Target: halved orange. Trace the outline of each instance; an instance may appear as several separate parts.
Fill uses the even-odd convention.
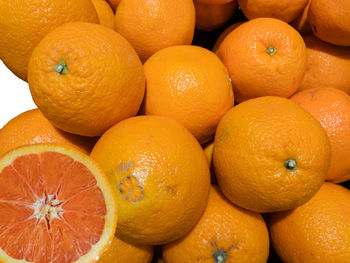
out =
[[[116,199],[105,175],[95,162],[86,155],[76,150],[57,145],[41,144],[36,145],[20,147],[2,156],[0,162],[0,262],[68,263],[73,262],[96,262],[112,241],[116,227],[117,215]]]

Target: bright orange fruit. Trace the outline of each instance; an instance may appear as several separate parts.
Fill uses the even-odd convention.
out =
[[[289,97],[298,89],[303,79],[306,69],[306,49],[304,41],[298,32],[288,24],[282,21],[271,18],[258,18],[249,21],[241,25],[231,32],[223,41],[218,49],[217,54],[227,68],[231,79],[235,94],[235,98],[238,103],[248,99],[263,96],[276,96]]]
[[[144,95],[145,81],[142,64],[135,51],[126,39],[111,29],[96,24],[75,22],[66,24],[57,28],[48,34],[35,49],[31,58],[29,66],[29,86],[34,101],[43,114],[57,127],[65,131],[84,136],[98,136],[119,121],[135,115],[138,111]]]
[[[350,179],[350,163],[348,160],[350,149],[350,96],[344,92],[337,89],[329,88],[320,88],[316,89],[308,90],[294,94],[290,99],[313,115],[321,124],[326,131],[330,140],[331,146],[331,161],[329,170],[326,179],[335,182],[343,182]]]
[[[220,122],[217,129],[214,142],[213,158],[216,177],[219,185],[226,197],[233,202],[247,209],[259,212],[271,212],[292,209],[306,202],[318,191],[325,179],[330,161],[330,144],[327,134],[321,125],[314,117],[299,106],[285,98],[267,96],[246,101],[236,106],[227,113]]]
[[[38,109],[34,109],[25,112],[17,116],[8,122],[0,131],[0,156],[8,151],[18,147],[30,144],[49,143],[60,144],[79,149],[81,151],[88,154],[96,142],[97,138],[84,137],[68,133],[60,130],[51,124]]]
[[[234,104],[234,97],[230,79],[227,71],[225,67],[215,54],[210,51],[200,47],[194,46],[184,45],[166,48],[153,55],[144,65],[147,86],[143,105],[144,113],[151,115],[159,115],[171,117],[178,121],[183,125],[197,138],[200,143],[204,143],[208,141],[213,137],[217,125],[222,117]]]
[[[209,167],[203,150],[192,134],[174,120],[166,117],[158,116],[138,116],[120,122],[107,131],[96,144],[91,154],[92,158],[99,162],[107,175],[115,191],[118,200],[119,214],[117,236],[128,242],[138,244],[161,244],[168,243],[185,235],[195,224],[206,207],[210,186],[210,176]]]
[[[100,24],[109,28],[115,29],[114,28],[114,13],[109,4],[104,0],[92,0],[92,2],[94,5],[99,18]]]
[[[113,238],[117,220],[117,211],[116,200],[110,184],[102,171],[90,157],[75,150],[55,145],[41,144],[21,147],[14,150],[1,157],[0,164],[0,262],[16,262],[20,261],[42,263],[96,262],[109,245]]]
[[[325,183],[312,199],[305,204],[293,210],[271,214],[270,217],[269,227],[271,236],[271,240],[275,249],[283,262],[297,263],[298,262],[306,262],[310,263],[317,262],[328,262],[345,263],[349,261],[350,255],[350,220],[350,191],[344,187],[330,183]]]
[[[27,70],[29,61],[32,53],[35,47],[41,40],[44,36],[57,27],[65,23],[78,21],[96,23],[100,22],[91,0],[52,0],[48,1],[38,0],[2,0],[0,6],[0,58],[9,69],[21,79],[27,80]]]

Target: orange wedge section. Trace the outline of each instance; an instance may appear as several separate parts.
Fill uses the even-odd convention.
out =
[[[87,156],[75,150],[55,145],[34,145],[22,147],[8,153],[0,159],[0,262],[26,262],[45,263],[96,262],[110,244],[113,238],[117,219],[116,201],[111,188],[105,176],[98,166]]]

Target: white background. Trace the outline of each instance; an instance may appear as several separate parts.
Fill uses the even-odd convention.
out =
[[[30,109],[37,108],[32,99],[29,89],[28,84],[15,76],[0,60],[0,130],[8,121],[21,113]]]

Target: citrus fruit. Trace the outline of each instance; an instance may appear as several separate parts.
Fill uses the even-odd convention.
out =
[[[344,46],[350,46],[350,1],[346,0],[339,0],[335,1],[331,0],[316,0],[311,2],[308,15],[311,26],[314,34],[319,38],[324,41],[335,45]]]
[[[222,4],[204,4],[198,1],[199,0],[194,0],[195,7],[196,11],[196,30],[212,31],[219,28],[225,24],[234,14],[237,8],[237,4],[236,0],[228,3]]]
[[[29,86],[34,101],[43,114],[57,127],[65,131],[84,136],[98,136],[119,121],[134,115],[137,113],[143,98],[145,86],[145,80],[142,65],[135,51],[127,40],[113,30],[97,24],[75,22],[66,24],[57,28],[45,36],[33,52],[29,66]]]
[[[335,46],[322,41],[312,35],[306,35],[304,38],[307,49],[307,68],[303,82],[298,90],[302,90],[318,88],[336,88],[344,91],[350,94],[350,48]]]
[[[65,23],[77,21],[90,22],[99,23],[97,14],[91,0],[68,0],[64,1],[56,0],[45,1],[33,0],[28,0],[24,1],[18,0],[5,0],[1,1],[0,10],[0,58],[9,69],[21,79],[27,80],[27,69],[30,57],[34,48],[41,40],[44,36],[55,28]]]
[[[229,34],[240,25],[244,23],[245,22],[237,22],[227,28],[221,33],[219,37],[216,41],[213,48],[212,49],[213,52],[216,52],[218,49],[223,40],[225,39],[228,34]]]
[[[137,0],[126,0],[120,2],[115,18],[115,29],[131,43],[139,55],[143,62],[159,50],[170,46],[187,44],[191,44],[193,38],[195,26],[195,8],[192,0],[145,0],[141,1]]]
[[[312,199],[305,204],[293,210],[271,214],[270,217],[269,227],[271,236],[271,240],[275,249],[283,262],[288,262],[292,263],[301,262],[306,262],[310,263],[319,262],[331,262],[344,263],[349,261],[350,255],[350,223],[349,219],[350,215],[350,191],[342,186],[330,183],[325,183]]]
[[[147,86],[143,106],[145,114],[169,116],[177,120],[193,133],[200,143],[204,143],[210,140],[215,132],[216,127],[221,118],[234,104],[234,98],[231,83],[226,68],[214,53],[201,47],[195,46],[184,45],[166,48],[153,55],[144,65]]]
[[[216,180],[214,168],[213,163],[213,145],[214,145],[212,141],[205,146],[204,151],[207,158],[208,163],[210,168],[211,179],[211,183],[213,184],[217,184],[217,180]]]
[[[330,144],[327,134],[321,125],[314,117],[299,106],[285,98],[267,96],[246,101],[236,106],[227,113],[220,122],[217,129],[214,142],[213,159],[216,177],[220,187],[227,198],[238,205],[250,210],[260,212],[271,212],[292,209],[308,201],[317,191],[325,180],[330,161]]]
[[[266,263],[269,253],[269,234],[265,223],[261,215],[257,213],[243,209],[231,203],[225,198],[217,187],[212,187],[210,193],[207,208],[196,225],[192,228],[191,232],[179,240],[168,244],[163,247],[163,257],[167,263],[199,262],[206,263],[218,262],[233,263],[245,263],[247,262]]]
[[[99,18],[100,24],[109,28],[115,29],[114,28],[114,13],[110,6],[109,5],[105,0],[92,0],[92,2],[94,5]]]
[[[86,155],[78,151],[62,146],[42,144],[21,147],[9,152],[0,158],[0,214],[0,262],[31,262],[44,263],[51,262],[55,263],[70,262],[95,262],[109,245],[114,235],[117,219],[117,213],[116,200],[108,180],[97,164]]]
[[[297,0],[293,1],[285,0],[274,0],[270,1],[262,0],[238,0],[238,3],[241,9],[244,14],[248,19],[252,19],[260,17],[267,17],[276,18],[288,23],[295,19],[304,9],[307,4],[309,0]]]
[[[305,35],[312,34],[312,29],[308,19],[308,13],[311,1],[312,0],[309,0],[308,3],[304,9],[302,13],[299,14],[297,18],[292,21],[291,24],[301,35]]]
[[[153,246],[144,246],[131,244],[126,242],[115,236],[107,250],[97,262],[98,263],[128,263],[132,262],[139,263],[150,263],[152,259],[153,255]]]
[[[239,102],[261,96],[276,96],[289,97],[295,92],[302,82],[306,69],[306,49],[304,41],[298,32],[285,22],[271,18],[258,18],[249,21],[239,26],[228,35],[221,44],[217,53],[227,68],[231,79],[235,94],[236,101]]]
[[[113,11],[117,11],[116,10],[121,0],[107,0],[107,1],[110,5],[112,7]]]
[[[75,148],[87,154],[90,152],[97,139],[95,138],[77,136],[60,130],[51,124],[38,109],[34,109],[25,112],[17,116],[8,122],[0,131],[0,156],[8,151],[18,147],[30,144],[49,143],[61,144]]]
[[[235,0],[195,0],[199,3],[208,4],[225,4],[233,1],[237,1]]]
[[[116,193],[119,209],[119,214],[117,232],[118,237],[130,243],[141,244],[164,244],[179,238],[189,232],[204,210],[206,205],[210,187],[210,177],[208,164],[204,153],[201,147],[194,137],[182,126],[170,118],[159,116],[138,116],[121,121],[106,132],[97,143],[91,153],[91,157],[98,161],[107,175]]]
[[[350,151],[350,96],[344,92],[333,88],[319,88],[317,89],[307,90],[294,94],[290,99],[313,115],[321,124],[326,131],[330,140],[331,146],[331,162],[326,179],[336,182],[343,182],[350,179],[350,164],[348,160],[348,156]]]

